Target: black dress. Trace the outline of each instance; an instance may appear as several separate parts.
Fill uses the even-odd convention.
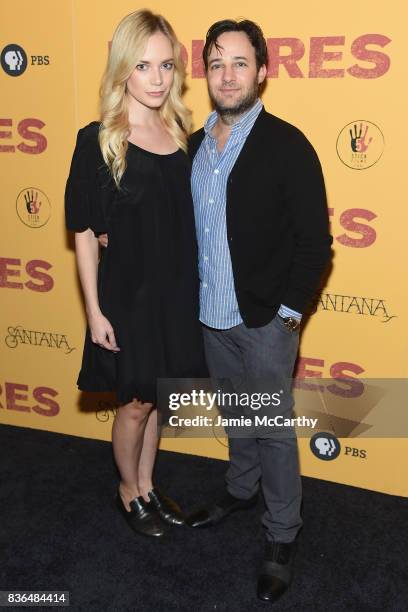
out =
[[[113,326],[117,343],[121,350],[116,354],[93,343],[87,328],[81,370],[77,382],[79,389],[86,391],[116,391],[118,403],[128,403],[135,397],[142,401],[155,402],[157,378],[201,377],[206,375],[198,306],[199,287],[196,238],[190,186],[190,162],[182,150],[166,155],[151,153],[129,142],[126,157],[127,167],[121,181],[121,190],[117,189],[103,160],[98,141],[99,123],[93,122],[79,131],[65,192],[66,225],[69,230],[80,232],[90,228],[97,234],[108,232],[108,247],[102,250],[98,270],[98,297],[101,310]]]

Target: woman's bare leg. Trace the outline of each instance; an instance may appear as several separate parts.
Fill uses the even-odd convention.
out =
[[[112,441],[114,457],[121,477],[121,481],[119,487],[119,492],[127,509],[130,510],[129,503],[132,499],[141,495],[139,480],[139,463],[144,443],[145,428],[149,420],[149,416],[152,410],[152,404],[146,403],[142,403],[135,399],[131,402],[118,408],[116,414],[112,429]]]
[[[157,409],[153,409],[149,414],[146,426],[144,432],[144,438],[138,466],[138,482],[140,494],[143,496],[146,501],[150,501],[148,493],[153,487],[152,480],[152,476],[158,445],[158,440]]]

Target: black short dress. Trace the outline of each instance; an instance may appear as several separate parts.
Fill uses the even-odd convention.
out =
[[[120,352],[114,353],[93,343],[87,328],[81,369],[77,383],[80,390],[87,391],[116,391],[119,404],[128,403],[134,398],[148,402],[156,402],[157,378],[189,378],[207,376],[199,317],[199,287],[196,236],[190,186],[190,161],[182,150],[166,155],[154,154],[129,142],[126,158],[127,166],[118,191],[103,159],[98,142],[99,123],[93,122],[79,131],[65,192],[66,226],[75,233],[91,228],[97,234],[107,232],[109,241],[107,249],[102,249],[98,270],[98,297],[101,310],[112,325]]]

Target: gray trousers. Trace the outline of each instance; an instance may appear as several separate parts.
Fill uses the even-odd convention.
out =
[[[228,433],[229,441],[229,466],[225,477],[227,491],[236,498],[247,499],[256,494],[261,484],[266,506],[262,520],[268,541],[292,542],[301,526],[300,506],[302,493],[299,469],[297,439],[293,429],[289,434],[263,435],[260,429],[255,436],[237,437]],[[277,381],[291,381],[299,344],[299,332],[288,332],[280,318],[276,316],[270,323],[260,328],[247,328],[243,323],[227,330],[220,330],[203,326],[206,359],[211,378],[225,389],[243,393],[243,389],[254,392],[261,385],[264,392],[268,387],[276,392]],[[294,406],[290,387],[286,400],[274,413],[290,417]]]

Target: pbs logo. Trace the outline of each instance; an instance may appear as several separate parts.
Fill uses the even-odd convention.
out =
[[[341,451],[341,447],[340,443],[336,437],[332,434],[327,432],[319,432],[312,437],[310,441],[310,447],[313,454],[318,458],[325,461],[330,461],[336,459],[339,455]]]
[[[10,44],[3,48],[1,55],[1,65],[4,71],[7,74],[14,77],[21,76],[25,71],[27,67],[27,57],[26,53],[22,47],[16,44]]]

